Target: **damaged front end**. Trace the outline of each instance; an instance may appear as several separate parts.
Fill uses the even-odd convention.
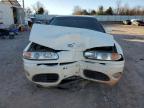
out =
[[[37,84],[47,87],[52,86],[56,86],[62,82],[66,79],[68,79],[72,77],[80,77],[89,80],[108,84],[113,85],[119,81],[123,72],[124,64],[124,59],[122,50],[119,44],[115,41],[111,35],[104,33],[92,30],[78,28],[68,27],[57,26],[47,25],[34,25],[30,35],[30,42],[29,44],[25,49],[23,53],[24,67],[27,78],[31,81]]]
[[[26,71],[26,75],[29,80],[37,84],[47,87],[52,86],[56,86],[61,83],[66,79],[76,76],[89,80],[104,83],[106,83],[110,85],[113,85],[118,82],[123,72],[124,63],[124,59],[122,54],[117,50],[116,45],[112,46],[100,47],[96,47],[84,50],[85,51],[77,50],[57,50],[41,45],[31,42],[24,51],[23,55],[24,59],[24,67]]]

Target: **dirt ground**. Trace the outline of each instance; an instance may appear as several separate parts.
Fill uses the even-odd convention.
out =
[[[0,108],[143,108],[144,106],[144,85],[143,87],[144,81],[144,28],[142,27],[127,26],[121,25],[105,25],[113,29],[112,34],[113,32],[115,38],[123,48],[126,61],[123,78],[120,81],[116,86],[112,87],[102,84],[81,80],[82,81],[77,81],[67,85],[66,89],[54,88],[49,89],[43,88],[39,88],[27,80],[24,74],[22,58],[22,52],[28,42],[29,33],[23,33],[17,37],[13,40],[5,39],[7,40],[0,40]],[[129,32],[122,32],[123,30]]]
[[[118,34],[133,35],[144,35],[144,26],[140,26],[130,25],[114,24],[110,24],[112,25],[108,24],[103,26],[105,26],[107,32],[114,34]]]

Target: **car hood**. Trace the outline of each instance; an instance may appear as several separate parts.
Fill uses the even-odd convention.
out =
[[[78,28],[70,27],[56,26],[52,25],[48,25],[34,24],[30,35],[30,41],[47,47],[52,48],[56,50],[69,50],[73,48],[74,49],[83,50],[95,47],[108,46],[113,46],[115,41],[114,42],[113,36],[112,36],[108,34],[92,30]]]

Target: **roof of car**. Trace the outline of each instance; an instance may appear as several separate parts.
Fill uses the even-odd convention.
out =
[[[55,16],[55,18],[64,18],[62,17],[69,18],[92,18],[97,20],[96,17],[92,16],[84,15],[72,15],[70,16]]]

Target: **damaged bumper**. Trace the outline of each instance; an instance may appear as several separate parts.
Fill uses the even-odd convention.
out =
[[[49,25],[35,25],[32,30],[31,32],[29,45],[25,48],[23,55],[24,61],[24,67],[26,71],[26,75],[29,80],[37,84],[39,84],[46,87],[51,86],[56,86],[62,82],[64,80],[70,78],[74,76],[78,76],[85,79],[98,82],[105,83],[112,85],[113,85],[118,82],[123,72],[124,64],[123,52],[120,46],[114,39],[111,35],[104,33],[92,30],[78,28],[68,27],[55,26]]]
[[[86,61],[77,61],[57,63],[54,62],[48,63],[45,61],[45,63],[43,63],[40,61],[35,62],[35,61],[28,60],[24,60],[24,66],[26,75],[29,80],[37,84],[39,84],[46,87],[52,86],[56,86],[62,82],[65,79],[69,78],[73,76],[78,76],[85,79],[98,82],[105,83],[111,85],[113,85],[117,83],[121,77],[122,73],[123,73],[124,61],[113,62],[111,61],[90,61],[92,60]]]

